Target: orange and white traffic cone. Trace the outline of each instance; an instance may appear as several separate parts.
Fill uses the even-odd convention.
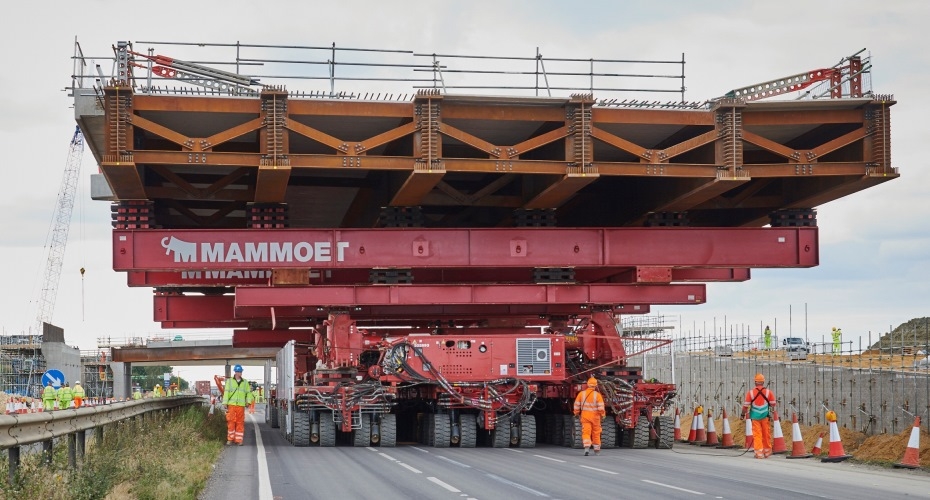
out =
[[[754,448],[754,441],[752,429],[752,422],[747,413],[745,420],[745,429],[746,427],[745,436],[745,447],[747,450]]]
[[[773,439],[772,454],[785,454],[788,452],[785,441],[777,410],[774,415],[773,426]]]
[[[697,422],[698,418],[697,407],[693,414],[690,431],[688,437],[689,438],[683,442],[692,443],[695,441],[697,428]]]
[[[675,410],[674,429],[674,433],[673,440],[677,442],[681,440],[681,429],[680,414],[680,410],[677,406]]]
[[[707,427],[707,436],[706,441],[702,446],[715,446],[719,445],[719,442],[714,422],[712,415],[712,411],[708,410],[707,415],[708,422]]]
[[[832,410],[827,412],[826,417],[829,423],[830,439],[828,456],[821,459],[822,462],[842,462],[852,457],[846,454],[842,443],[837,424],[837,416]]]
[[[894,468],[904,468],[915,469],[920,468],[919,457],[919,450],[920,446],[919,442],[920,432],[920,416],[915,416],[914,424],[910,434],[906,450],[902,459],[901,462],[894,464]]]
[[[811,451],[812,455],[817,456],[821,455],[822,453],[822,441],[823,433],[821,433],[816,441],[814,446]]]
[[[703,443],[706,439],[706,431],[704,426],[703,415],[703,406],[698,406],[697,424],[695,437],[695,441],[690,443],[699,445]]]
[[[734,442],[731,430],[728,419],[727,414],[724,407],[722,414],[722,431],[721,444],[716,448],[723,449],[728,449],[737,448],[738,446],[734,444]]]
[[[14,412],[14,404],[12,400],[8,401],[6,405],[5,412],[7,415],[15,413]]]
[[[805,452],[806,451],[801,431],[799,425],[796,413],[792,413],[792,450],[791,455],[787,456],[788,459],[794,459],[809,458],[814,455]]]

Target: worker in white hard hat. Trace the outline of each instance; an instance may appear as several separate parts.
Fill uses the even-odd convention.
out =
[[[72,390],[72,394],[75,408],[79,408],[82,406],[85,395],[85,391],[81,385],[80,381],[76,381]]]

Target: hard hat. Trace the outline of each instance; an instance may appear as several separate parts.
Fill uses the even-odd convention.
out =
[[[596,379],[594,377],[590,377],[587,381],[587,385],[590,387],[597,387],[598,383]]]
[[[755,375],[755,382],[758,383],[763,383],[765,382],[765,378],[763,374],[759,373]]]
[[[80,381],[77,381],[73,384],[77,385],[80,385]]]
[[[236,372],[243,372],[243,367],[240,365],[238,364],[234,366],[233,371]]]
[[[834,325],[834,327],[832,327],[833,332],[834,331],[837,329]]]

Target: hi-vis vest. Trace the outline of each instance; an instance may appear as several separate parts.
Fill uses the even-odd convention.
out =
[[[42,397],[43,401],[54,401],[56,398],[56,393],[55,389],[51,385],[47,385],[44,390]]]
[[[591,388],[587,388],[579,392],[574,403],[574,408],[575,412],[591,412],[600,415],[605,415],[605,407],[603,398],[599,392]]]
[[[226,404],[236,406],[245,406],[252,401],[252,398],[250,385],[244,378],[238,383],[234,377],[228,378],[225,385],[223,403]]]
[[[746,397],[746,403],[750,405],[750,420],[761,420],[767,418],[770,413],[770,406],[775,405],[775,398],[773,392],[767,388],[753,388],[748,391]]]

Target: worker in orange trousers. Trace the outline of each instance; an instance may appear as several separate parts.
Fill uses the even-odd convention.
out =
[[[748,412],[748,418],[752,421],[753,442],[755,454],[755,458],[762,459],[767,458],[772,455],[773,440],[771,426],[769,419],[775,410],[776,399],[773,391],[764,387],[765,377],[761,373],[755,375],[755,387],[747,391],[743,407],[744,413]]]
[[[578,393],[575,400],[573,414],[579,416],[582,428],[582,438],[585,456],[589,456],[589,448],[593,448],[594,454],[599,455],[601,447],[601,421],[606,415],[604,400],[602,396],[597,390],[597,380],[593,376],[587,380],[587,388]]]

